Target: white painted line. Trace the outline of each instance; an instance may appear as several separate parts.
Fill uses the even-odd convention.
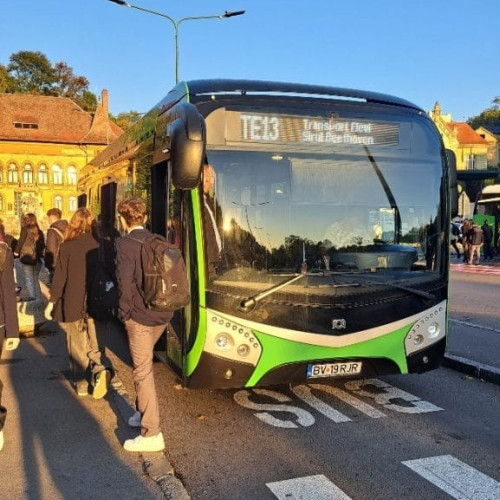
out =
[[[317,475],[298,478],[265,484],[279,500],[351,500],[351,497],[348,496],[332,482],[323,475]]]
[[[368,404],[360,400],[346,392],[336,387],[329,386],[325,386],[320,384],[312,384],[311,382],[310,387],[325,391],[333,395],[351,406],[355,408],[359,411],[372,418],[381,418],[387,416],[382,412]]]
[[[402,462],[402,463],[427,480],[444,491],[457,500],[498,500],[500,497],[500,483],[450,455],[439,456],[420,459]]]

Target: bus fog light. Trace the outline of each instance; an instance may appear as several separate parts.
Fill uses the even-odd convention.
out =
[[[428,326],[427,331],[428,331],[427,336],[429,339],[433,339],[438,337],[440,334],[440,328],[438,324],[436,323],[432,323],[432,324]]]
[[[215,342],[218,348],[222,350],[227,350],[232,348],[234,344],[234,342],[232,338],[229,334],[224,333],[220,333],[215,339]]]
[[[417,346],[423,343],[424,339],[424,337],[422,335],[418,334],[414,336],[413,341],[414,345]]]
[[[239,356],[244,357],[248,355],[250,351],[250,347],[249,346],[245,344],[242,344],[237,347],[237,352]]]

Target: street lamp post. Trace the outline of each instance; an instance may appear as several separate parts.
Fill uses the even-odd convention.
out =
[[[171,17],[163,13],[133,5],[123,0],[107,0],[109,1],[129,8],[133,8],[145,12],[160,16],[170,21],[174,28],[175,52],[175,80],[177,84],[179,81],[179,57],[178,34],[179,25],[185,21],[192,20],[215,19],[222,19],[242,15],[246,12],[244,11],[227,11],[223,14],[217,15],[203,16],[185,17],[176,21]]]

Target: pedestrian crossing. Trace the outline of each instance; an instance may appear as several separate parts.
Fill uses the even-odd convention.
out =
[[[456,500],[494,500],[500,498],[500,483],[467,464],[450,455],[444,455],[407,461],[401,463],[424,479],[443,491]],[[325,476],[319,475],[296,478],[265,484],[278,500],[354,500]]]
[[[450,270],[453,272],[460,272],[473,274],[496,275],[500,274],[500,266],[496,266],[493,264],[481,264],[477,265],[473,264],[468,266],[466,263],[461,262],[459,263],[452,263],[450,266]]]

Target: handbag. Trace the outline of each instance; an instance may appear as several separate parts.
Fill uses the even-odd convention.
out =
[[[116,277],[105,264],[103,247],[100,245],[98,251],[98,264],[95,276],[90,285],[87,295],[86,305],[88,315],[96,320],[106,321],[110,320],[117,315],[118,305],[118,293]]]

